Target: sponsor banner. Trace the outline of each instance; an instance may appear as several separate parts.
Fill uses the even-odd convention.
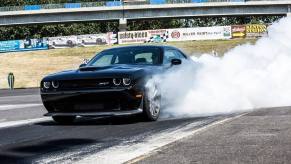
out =
[[[147,0],[123,0],[124,3],[128,3],[139,2],[147,2]]]
[[[81,3],[65,3],[64,6],[64,8],[81,8]]]
[[[106,4],[106,6],[112,7],[115,6],[121,6],[122,4],[122,2],[120,1],[107,1]]]
[[[77,36],[61,36],[59,37],[54,37],[46,38],[48,42],[49,46],[50,49],[57,48],[64,48],[73,47],[77,45]]]
[[[48,42],[50,48],[60,48],[79,47],[94,46],[99,45],[103,45],[116,44],[117,42],[117,35],[111,32],[104,34],[90,34],[86,35],[68,36],[54,37],[46,38]]]
[[[150,4],[166,4],[166,0],[150,0]]]
[[[267,36],[267,25],[261,24],[249,24],[247,25],[246,26],[246,37],[249,38],[256,38],[264,36]]]
[[[231,25],[232,34],[232,38],[245,38],[246,36],[246,26],[244,25],[233,25],[232,27]]]
[[[0,51],[3,52],[7,52],[16,50],[20,48],[20,40],[12,40],[10,41],[1,41],[0,44]]]
[[[166,40],[169,41],[178,41],[197,40],[211,40],[226,39],[230,39],[231,37],[231,26],[219,26],[215,27],[205,27],[189,28],[169,29],[167,30],[169,35],[169,38]]]
[[[169,36],[167,30],[163,29],[158,29],[160,30],[151,30],[135,31],[119,32],[118,35],[118,43],[121,44],[142,43],[153,42],[157,43],[162,42],[166,42]]]
[[[24,8],[24,10],[41,10],[41,5],[25,5]]]
[[[43,50],[48,49],[48,44],[42,39],[28,39],[24,40],[18,40],[4,41],[0,41],[0,51],[1,53],[5,52],[9,52],[26,51],[39,50]]]
[[[77,36],[77,42],[78,46],[92,46],[101,45],[116,44],[117,42],[117,35],[111,32],[110,33],[104,34],[97,34],[81,35]]]

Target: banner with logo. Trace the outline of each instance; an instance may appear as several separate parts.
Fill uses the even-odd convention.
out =
[[[246,26],[244,25],[233,25],[232,27],[231,25],[232,31],[232,38],[245,38],[246,36]]]
[[[119,32],[118,35],[118,43],[121,44],[142,43],[146,43],[151,42],[157,43],[162,42],[166,42],[168,37],[168,34],[166,29],[160,29],[158,30],[151,30],[135,31]]]
[[[81,35],[77,36],[77,42],[78,46],[92,46],[101,45],[116,44],[117,42],[117,36],[111,32],[110,33],[104,34],[97,34]]]
[[[39,50],[43,50],[48,49],[48,44],[42,39],[28,39],[24,40],[18,40],[4,41],[0,41],[0,51],[1,53],[6,52],[11,52],[24,51]]]
[[[231,26],[219,26],[215,27],[207,27],[187,28],[170,29],[166,30],[168,31],[169,38],[166,40],[169,41],[176,41],[203,40],[213,40],[226,39],[230,39],[231,37]]]
[[[247,25],[246,26],[246,37],[249,38],[256,38],[264,36],[267,36],[267,25],[261,24],[249,24]]]
[[[54,37],[46,38],[48,42],[50,48],[62,48],[77,47],[75,46],[81,47],[92,46],[101,45],[105,45],[116,44],[117,42],[117,35],[111,32],[104,34],[90,34],[86,35],[68,36]]]

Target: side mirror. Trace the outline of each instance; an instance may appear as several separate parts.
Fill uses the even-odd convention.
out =
[[[178,65],[182,64],[182,60],[180,59],[172,59],[171,62],[172,65]]]
[[[84,63],[80,65],[79,68],[85,67],[87,64]]]
[[[90,60],[88,59],[83,59],[83,61],[81,65],[80,64],[79,68],[84,67],[88,64]]]

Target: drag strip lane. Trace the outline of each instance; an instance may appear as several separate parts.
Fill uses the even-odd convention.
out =
[[[28,123],[27,120],[42,118],[44,113],[46,112],[46,111],[42,104],[18,104],[14,105],[0,105],[0,128],[8,127],[16,125],[20,123],[14,123],[18,121],[22,122],[25,121]]]
[[[0,111],[4,111],[13,109],[26,108],[40,106],[44,105],[42,104],[17,104],[15,105],[0,105]]]
[[[123,153],[120,158],[115,158],[115,163],[122,161],[126,161],[152,150],[157,147],[162,146],[183,136],[178,134],[187,134],[192,132],[192,130],[198,129],[217,121],[234,116],[221,116],[175,119],[161,119],[156,122],[143,122],[140,117],[132,117],[112,118],[108,117],[102,118],[79,118],[71,125],[58,125],[48,117],[41,117],[46,112],[41,103],[39,95],[35,94],[28,94],[25,90],[25,94],[21,94],[9,95],[0,97],[0,105],[3,110],[0,110],[0,120],[4,121],[0,123],[0,161],[4,163],[66,163],[83,162],[99,160],[105,161],[110,159],[110,153],[118,154]],[[149,138],[158,139],[157,144],[148,144]],[[131,152],[131,156],[124,158],[130,150],[135,150],[139,153]],[[139,149],[147,146],[148,145],[147,149]],[[172,138],[173,140],[167,140],[167,138]],[[169,137],[166,135],[175,136],[175,137]],[[127,152],[122,152],[123,148]],[[142,144],[136,148],[135,146]],[[105,158],[99,158],[101,156]],[[83,159],[86,161],[81,161]]]
[[[0,90],[0,128],[9,127],[13,126],[20,125],[23,123],[28,124],[26,123],[31,123],[35,122],[30,120],[38,119],[43,117],[43,115],[46,111],[43,107],[38,88],[34,88],[36,89],[28,89],[6,90]]]
[[[31,88],[29,89],[18,89],[12,90],[4,89],[0,89],[0,97],[4,97],[17,96],[15,95],[19,96],[32,95],[39,95],[40,93],[40,89],[38,88]]]
[[[148,164],[157,163],[161,164],[178,163],[183,163],[184,161],[187,163],[220,163],[224,164],[233,163],[279,163],[286,164],[291,162],[291,140],[290,136],[291,132],[291,107],[285,106],[287,107],[275,107],[258,109],[250,112],[239,118],[225,124],[217,126],[202,133],[188,137],[166,146],[151,154],[134,162],[141,164]]]
[[[203,122],[203,124],[197,124],[199,127],[216,120],[224,119],[221,115],[216,117],[207,117],[183,119],[163,120],[156,122],[140,122],[139,117],[115,118],[79,119],[74,125],[66,126],[57,125],[52,121],[47,121],[10,128],[0,129],[1,138],[0,139],[0,161],[8,163],[15,162],[25,163],[44,162],[55,162],[72,161],[79,160],[84,157],[120,144],[130,144],[141,141],[146,137],[161,133],[167,131],[180,128],[196,122]]]
[[[41,100],[40,95],[23,95],[19,96],[6,96],[0,97],[0,105],[6,105],[13,104],[11,105],[22,104],[40,104],[41,102]]]
[[[48,117],[42,117],[40,118],[29,119],[23,120],[11,121],[7,121],[7,119],[4,119],[0,120],[0,128],[9,128],[13,127],[22,126],[29,124],[40,123],[38,122],[48,121],[52,119]]]

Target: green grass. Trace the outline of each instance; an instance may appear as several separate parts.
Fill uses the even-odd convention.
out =
[[[113,46],[102,46],[84,47],[76,48],[58,49],[38,51],[10,53],[0,54],[0,88],[8,88],[7,80],[7,76],[9,72],[13,72],[15,76],[15,87],[19,88],[38,87],[41,79],[47,74],[63,70],[72,69],[76,69],[85,58],[92,58],[96,53],[108,48],[115,47],[121,45],[115,45]],[[199,56],[204,53],[210,53],[214,50],[221,56],[227,51],[235,46],[247,43],[251,43],[252,44],[256,42],[256,40],[218,40],[216,41],[196,41],[178,42],[174,42],[164,43],[164,45],[168,45],[175,46],[181,49],[188,54],[191,55]]]

